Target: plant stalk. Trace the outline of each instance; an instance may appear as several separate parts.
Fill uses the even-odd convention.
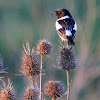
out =
[[[67,76],[67,92],[68,92],[67,96],[67,100],[70,100],[70,81],[69,70],[67,68],[66,72]]]
[[[43,55],[41,55],[41,60],[40,73],[40,100],[41,100],[41,91],[42,87],[41,89],[42,85],[42,71],[43,59]]]
[[[30,76],[33,88],[34,90],[34,76],[30,75],[32,76]]]
[[[56,100],[56,98],[54,97],[52,97],[52,100]]]

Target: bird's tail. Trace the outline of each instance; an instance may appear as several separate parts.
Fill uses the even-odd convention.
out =
[[[71,36],[66,37],[68,38],[68,45],[75,45],[75,44]]]

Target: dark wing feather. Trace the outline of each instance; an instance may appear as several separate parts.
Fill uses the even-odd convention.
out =
[[[75,22],[72,17],[68,17],[70,18],[66,18],[62,20],[58,20],[58,23],[63,27],[61,28],[57,31],[59,36],[63,38],[64,39],[68,39],[68,37],[66,37],[66,33],[65,30],[70,30],[72,34],[70,37],[72,38],[72,41],[74,39],[76,31],[74,30],[73,30],[75,23]]]
[[[58,30],[57,31],[59,36],[63,38],[63,39],[67,39],[65,30],[66,28],[66,22],[65,24],[64,20],[58,20],[58,23],[63,27]]]
[[[57,32],[59,36],[66,40],[67,39],[66,34],[64,26],[63,28],[59,29]]]
[[[63,19],[66,24],[67,27],[65,28],[68,30],[72,31],[72,30],[74,27],[75,22],[72,17],[67,18]]]
[[[73,30],[71,31],[72,35],[72,39],[74,39],[76,34],[76,30]]]
[[[75,38],[75,34],[76,32],[77,31],[73,30],[75,23],[75,22],[72,17],[70,17],[65,19],[64,20],[65,24],[66,22],[66,29],[71,31],[72,35],[73,36],[71,36],[73,40]]]

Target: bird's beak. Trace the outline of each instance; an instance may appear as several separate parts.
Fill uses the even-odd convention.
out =
[[[51,15],[56,15],[55,11],[50,11]]]

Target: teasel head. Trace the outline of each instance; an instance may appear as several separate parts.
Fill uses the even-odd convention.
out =
[[[49,55],[51,51],[52,46],[50,42],[44,39],[42,40],[40,40],[37,46],[37,53],[44,56],[45,55]]]
[[[30,87],[27,87],[24,97],[24,100],[39,100],[39,92],[35,87],[34,89]]]
[[[26,49],[24,45],[23,44],[24,52],[22,52],[22,58],[21,56],[22,62],[22,67],[21,65],[22,71],[20,71],[24,74],[22,75],[29,76],[35,76],[39,74],[40,73],[39,64],[37,59],[34,54],[34,50],[33,48],[31,52],[29,44],[27,41],[26,45]]]
[[[8,85],[6,85],[3,81],[4,88],[1,89],[0,98],[0,100],[15,100],[15,99],[14,86],[13,88],[12,84],[10,80],[8,80]]]
[[[57,97],[61,97],[62,96],[64,91],[64,87],[61,81],[49,81],[45,86],[45,95],[48,97],[56,99]]]
[[[40,40],[37,46],[37,53],[41,55],[41,59],[40,72],[40,95],[39,99],[41,100],[41,96],[42,84],[42,73],[43,61],[44,55],[49,55],[51,51],[51,48],[52,46],[50,42],[44,39],[42,40]]]
[[[65,48],[60,48],[60,54],[58,64],[61,69],[67,70],[74,69],[76,66],[77,65],[76,58],[72,50],[72,48],[63,47]]]

